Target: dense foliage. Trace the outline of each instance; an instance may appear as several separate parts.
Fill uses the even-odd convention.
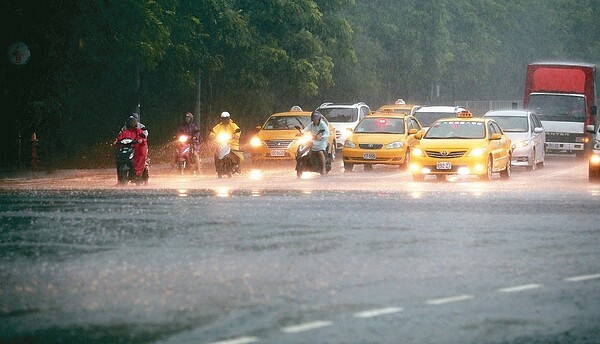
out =
[[[521,99],[525,64],[538,60],[576,60],[594,63],[600,52],[600,2],[592,0],[367,0],[58,0],[54,1],[0,0],[0,18],[8,30],[0,39],[5,49],[14,42],[25,42],[29,47],[32,56],[28,65],[14,66],[5,58],[0,68],[2,109],[0,166],[27,165],[29,138],[34,130],[38,136],[45,165],[58,164],[81,152],[88,152],[111,141],[126,116],[141,106],[142,122],[151,129],[151,143],[158,145],[168,141],[186,111],[192,111],[205,133],[221,111],[228,110],[243,128],[251,128],[265,119],[268,114],[298,105],[311,110],[323,101],[346,102],[364,101],[373,108],[401,97],[416,103],[452,104],[456,100]]]

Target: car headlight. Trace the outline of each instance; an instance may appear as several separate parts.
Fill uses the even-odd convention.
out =
[[[526,147],[530,144],[531,140],[525,140],[516,143],[512,145],[512,149],[517,149]]]
[[[413,148],[411,152],[411,155],[416,156],[421,156],[421,157],[425,156],[423,150],[422,150],[418,148]]]
[[[397,141],[391,143],[387,145],[386,144],[386,149],[398,149],[403,147],[403,142]]]
[[[251,139],[250,144],[252,147],[257,148],[262,146],[262,142],[259,137],[256,136]]]
[[[596,150],[600,150],[600,141],[596,140],[595,139],[593,148]]]
[[[476,148],[472,150],[471,151],[468,155],[468,156],[473,157],[478,157],[484,155],[486,151],[485,148]]]
[[[346,140],[344,144],[344,147],[353,149],[356,148],[356,144],[355,144],[351,141],[350,140]]]

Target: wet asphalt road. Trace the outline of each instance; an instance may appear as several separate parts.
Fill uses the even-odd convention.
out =
[[[550,157],[546,168],[534,171],[514,170],[511,180],[483,182],[470,178],[451,178],[444,182],[414,183],[405,171],[381,166],[370,172],[343,173],[337,165],[328,178],[309,175],[298,181],[290,165],[247,167],[241,176],[218,180],[208,169],[200,176],[176,176],[156,168],[147,187],[116,187],[112,170],[70,171],[25,176],[5,176],[0,183],[0,342],[125,343],[507,343],[600,343],[600,185],[587,182],[587,164],[568,157]]]

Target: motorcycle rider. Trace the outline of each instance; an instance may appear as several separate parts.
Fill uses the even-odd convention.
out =
[[[191,112],[187,112],[184,117],[183,123],[178,129],[178,135],[186,135],[192,138],[190,143],[192,150],[191,150],[193,161],[195,165],[195,171],[200,174],[200,168],[201,160],[199,155],[200,143],[200,132],[198,127],[193,121],[194,116]]]
[[[311,122],[302,131],[303,133],[310,132],[313,136],[311,152],[313,154],[317,154],[319,158],[321,165],[321,174],[322,176],[326,175],[326,162],[325,155],[327,147],[327,140],[330,135],[330,131],[328,125],[322,119],[323,115],[316,111],[311,114]],[[319,133],[322,129],[323,133]]]
[[[241,160],[239,156],[233,151],[239,152],[240,148],[239,140],[241,132],[239,126],[232,121],[230,113],[225,111],[220,114],[220,122],[212,128],[210,135],[210,139],[215,139],[219,133],[228,133],[231,137],[230,142],[231,146],[232,154],[230,154],[235,166],[235,172],[241,173],[241,165],[240,167]],[[215,157],[215,165],[217,161],[216,154]]]
[[[138,143],[134,146],[134,151],[133,166],[135,173],[136,180],[142,180],[148,177],[143,175],[146,168],[146,162],[148,150],[147,145],[147,138],[143,130],[138,126],[139,122],[135,116],[131,115],[127,119],[125,125],[125,129],[120,132],[115,142],[117,142],[127,138],[132,139]]]

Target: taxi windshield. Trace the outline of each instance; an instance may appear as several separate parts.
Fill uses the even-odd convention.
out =
[[[354,131],[357,133],[373,133],[396,134],[404,134],[404,119],[400,118],[371,117],[367,117],[361,121]]]
[[[358,119],[357,109],[353,108],[322,108],[318,111],[330,122],[344,123],[345,122],[349,123],[354,122]]]
[[[490,118],[496,121],[500,126],[504,132],[526,132],[529,130],[529,126],[528,122],[527,117],[523,116],[486,116],[486,118]]]
[[[299,126],[302,128],[306,127],[311,121],[310,116],[271,116],[267,121],[263,127],[264,130],[295,130],[295,126]]]
[[[485,138],[485,129],[484,122],[480,121],[439,121],[434,123],[429,129],[423,138],[432,139],[481,139]]]

